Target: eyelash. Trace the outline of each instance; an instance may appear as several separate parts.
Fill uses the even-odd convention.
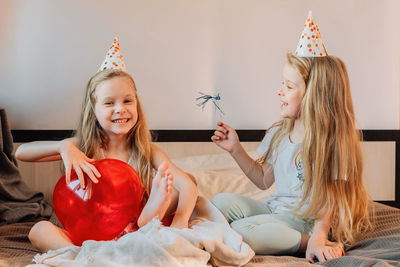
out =
[[[284,86],[288,88],[289,89],[293,89],[293,87],[285,85],[284,81],[281,81],[282,86]]]
[[[124,100],[124,103],[130,103],[134,102],[134,100]],[[111,105],[114,103],[112,102],[105,102],[104,105]]]

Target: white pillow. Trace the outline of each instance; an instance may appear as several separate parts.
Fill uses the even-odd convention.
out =
[[[214,195],[221,192],[228,192],[240,194],[251,197],[257,200],[263,200],[269,196],[274,191],[275,187],[273,186],[267,190],[260,190],[247,178],[236,163],[228,153],[218,154],[193,156],[171,159],[175,164],[186,172],[191,173],[196,179],[198,186],[199,194],[211,200]],[[258,154],[254,151],[248,154],[253,158],[257,158]]]

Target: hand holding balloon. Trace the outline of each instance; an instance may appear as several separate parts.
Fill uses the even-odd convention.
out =
[[[60,142],[60,154],[63,160],[64,165],[66,170],[65,175],[66,183],[69,184],[71,179],[71,170],[73,169],[77,175],[79,179],[81,188],[85,188],[85,184],[84,173],[95,183],[99,182],[97,178],[101,176],[99,172],[93,164],[94,160],[89,158],[72,143],[69,138]]]
[[[114,159],[103,159],[92,163],[102,175],[102,179],[96,184],[89,181],[88,175],[84,174],[87,183],[87,187],[84,190],[80,185],[77,175],[73,170],[71,177],[71,181],[69,185],[66,184],[65,176],[62,176],[57,183],[53,193],[53,203],[56,214],[62,224],[69,233],[74,244],[79,245],[86,240],[111,240],[116,236],[133,220],[137,220],[140,213],[140,206],[142,198],[142,186],[138,175],[132,167],[121,161]]]

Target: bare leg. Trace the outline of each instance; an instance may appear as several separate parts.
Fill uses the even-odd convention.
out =
[[[188,173],[185,174],[188,175],[191,180],[193,181],[196,186],[197,186],[197,183],[195,178],[192,174]]]
[[[179,192],[174,188],[172,193],[170,197],[171,199],[170,203],[165,213],[165,216],[173,215],[176,211],[179,198]]]
[[[33,226],[30,231],[28,236],[33,246],[43,252],[47,252],[49,250],[54,250],[65,247],[74,245],[73,244],[67,232],[64,230],[47,221],[40,221]]]
[[[298,252],[303,253],[305,253],[307,248],[308,243],[310,236],[302,233],[301,236],[300,246],[299,247]]]
[[[178,203],[179,197],[179,192],[174,188],[172,193],[171,195],[171,199],[170,204],[166,211],[165,216],[174,215],[176,211]],[[189,173],[186,173],[189,177],[194,183],[197,187],[197,183],[195,177]]]
[[[148,200],[138,220],[139,227],[143,226],[156,216],[161,220],[164,216],[167,210],[170,205],[171,199],[171,195],[173,191],[173,177],[171,173],[168,168],[168,164],[165,162],[159,166],[156,176],[153,179],[151,192]]]

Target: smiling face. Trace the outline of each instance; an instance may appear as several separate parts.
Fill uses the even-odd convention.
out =
[[[280,98],[281,104],[280,108],[281,110],[280,114],[282,118],[287,118],[298,119],[299,115],[301,104],[305,91],[305,83],[302,77],[299,72],[288,63],[286,63],[283,69],[283,79],[281,88],[278,91],[278,95]]]
[[[125,136],[135,125],[138,119],[136,89],[130,80],[125,77],[114,77],[98,84],[95,90],[95,94],[96,101],[94,111],[95,111],[95,115],[100,125],[108,136]]]

